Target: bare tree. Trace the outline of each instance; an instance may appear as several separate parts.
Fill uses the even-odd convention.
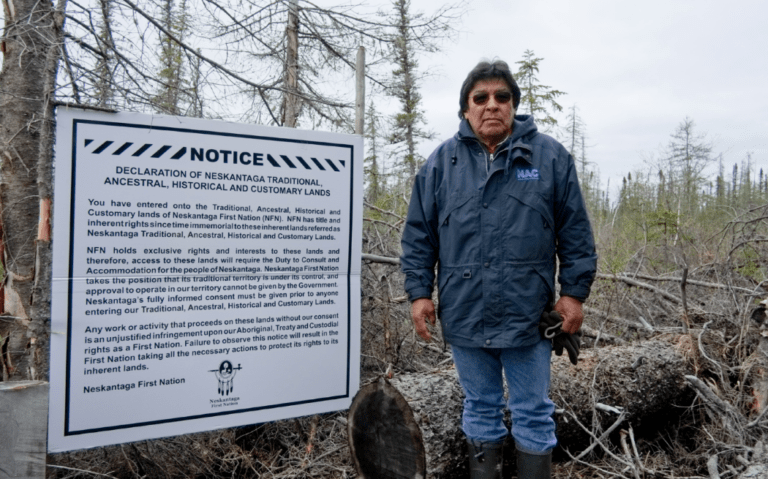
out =
[[[670,186],[675,189],[674,193],[683,210],[692,211],[700,207],[699,195],[705,181],[703,174],[706,167],[713,162],[712,153],[713,147],[704,134],[696,133],[694,121],[686,117],[678,126],[672,135],[668,147],[668,153],[666,159],[669,176]]]
[[[572,156],[576,159],[580,156],[578,154],[579,141],[584,139],[586,127],[584,122],[580,115],[579,116],[577,105],[574,104],[570,109],[566,120],[565,130],[567,134],[568,148]],[[586,164],[582,163],[581,165],[580,172],[584,172]]]

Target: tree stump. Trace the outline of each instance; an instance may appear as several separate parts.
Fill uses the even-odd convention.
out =
[[[426,473],[424,443],[420,429],[416,423],[411,409],[405,399],[384,377],[362,388],[355,397],[348,413],[348,434],[351,452],[357,471],[362,479],[423,479]]]

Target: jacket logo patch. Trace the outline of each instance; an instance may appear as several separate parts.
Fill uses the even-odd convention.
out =
[[[539,170],[535,168],[531,168],[523,169],[518,168],[516,171],[516,177],[518,181],[531,181],[536,180],[536,181],[540,180]]]

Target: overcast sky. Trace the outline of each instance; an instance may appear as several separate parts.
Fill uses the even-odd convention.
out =
[[[751,151],[756,174],[761,167],[768,174],[768,4],[765,0],[736,0],[728,6],[723,1],[699,0],[647,0],[639,2],[608,0],[551,0],[545,1],[475,0],[467,3],[467,11],[454,42],[444,44],[444,53],[423,59],[418,67],[437,74],[422,84],[423,105],[430,128],[437,133],[437,140],[423,143],[420,150],[426,157],[439,142],[455,133],[458,125],[458,92],[467,73],[480,59],[497,57],[510,63],[513,73],[527,48],[542,59],[539,78],[542,83],[567,93],[558,100],[566,110],[576,103],[587,130],[588,156],[600,169],[603,187],[610,176],[613,191],[627,172],[646,169],[643,158],[658,155],[685,116],[694,120],[698,133],[706,134],[713,144],[715,154],[723,153],[726,172],[730,175],[733,163],[743,161]],[[413,0],[411,9],[431,12],[438,2]]]
[[[495,0],[469,0],[452,42],[445,42],[443,52],[420,59],[419,70],[434,74],[420,85],[428,127],[437,134],[435,140],[421,142],[420,152],[425,156],[457,130],[458,93],[465,75],[480,59],[497,57],[506,60],[515,72],[525,50],[530,49],[541,59],[539,79],[542,83],[567,93],[558,100],[565,110],[576,104],[587,129],[588,158],[600,169],[603,188],[610,177],[613,196],[626,173],[648,168],[642,159],[661,155],[676,127],[687,117],[695,121],[696,131],[711,139],[715,155],[722,153],[727,174],[751,152],[755,174],[761,168],[768,173],[768,0],[735,0],[729,4],[712,0],[647,0],[634,2],[615,0],[551,0],[543,1]],[[412,0],[411,11],[434,12],[446,2],[439,0]],[[387,100],[379,111],[395,107],[395,102]],[[338,0],[318,0],[322,3],[336,4]],[[387,0],[377,0],[385,8]],[[565,122],[565,111],[558,118]]]

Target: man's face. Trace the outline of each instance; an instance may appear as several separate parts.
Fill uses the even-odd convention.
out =
[[[464,116],[469,122],[473,130],[478,137],[486,146],[494,147],[511,133],[515,110],[512,104],[512,92],[504,80],[500,79],[479,80],[468,94],[468,109],[464,112]]]

